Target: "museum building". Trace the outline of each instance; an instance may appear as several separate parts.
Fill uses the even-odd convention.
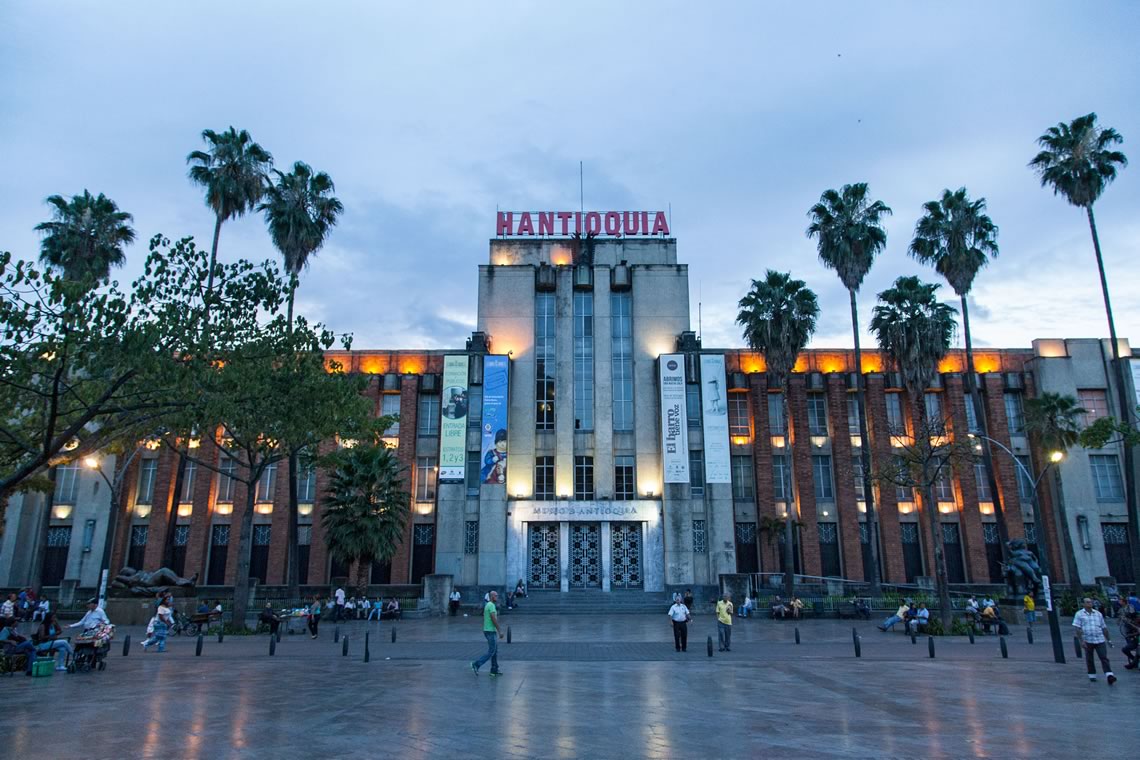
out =
[[[678,261],[676,241],[654,221],[656,236],[518,237],[518,223],[499,221],[500,236],[490,241],[488,262],[478,267],[478,327],[461,350],[342,351],[328,356],[347,371],[365,374],[377,415],[399,415],[384,437],[407,469],[411,516],[403,542],[392,562],[371,567],[372,583],[417,583],[429,573],[451,574],[459,587],[504,587],[522,579],[531,590],[632,589],[653,592],[716,585],[721,574],[783,571],[782,521],[790,502],[798,520],[794,569],[801,574],[864,580],[870,561],[852,350],[811,349],[803,354],[785,388],[770,384],[763,357],[747,350],[706,348],[691,328],[687,266]],[[1059,582],[1067,581],[1065,524],[1082,582],[1106,575],[1130,582],[1121,451],[1117,445],[1098,451],[1073,450],[1062,464],[1063,500],[1038,476],[1049,463],[1025,436],[1024,401],[1045,389],[1077,396],[1091,419],[1117,413],[1102,340],[1035,340],[1031,348],[976,351],[975,367],[994,448],[996,495],[980,461],[958,465],[934,486],[935,504],[925,505],[913,490],[880,482],[875,486],[883,580],[899,584],[934,574],[928,519],[936,520],[946,549],[950,583],[999,582],[1001,558],[993,498],[1000,497],[1009,536],[1048,550]],[[238,527],[246,501],[245,485],[225,475],[186,462],[179,494],[174,493],[178,461],[170,452],[143,449],[127,471],[110,566],[152,569],[165,564],[207,586],[232,586],[238,567]],[[46,587],[70,579],[83,588],[97,585],[110,507],[106,481],[76,464],[58,467],[47,544],[40,552]],[[872,460],[878,468],[915,429],[913,406],[898,376],[876,350],[862,353]],[[288,527],[287,462],[270,467],[257,485],[250,574],[269,586],[285,582]],[[320,586],[350,573],[329,558],[321,531],[322,472],[298,473],[301,583]],[[41,496],[13,498],[0,551],[0,583],[14,587],[25,582],[43,509]],[[946,435],[960,437],[980,427],[965,394],[962,352],[949,354],[922,400],[930,417],[946,420]],[[1042,526],[1034,522],[1033,499],[1040,499]]]

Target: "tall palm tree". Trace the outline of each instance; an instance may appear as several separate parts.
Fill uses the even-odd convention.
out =
[[[861,460],[869,542],[871,553],[871,576],[869,580],[873,594],[877,594],[880,580],[878,534],[872,482],[872,466],[865,403],[865,381],[862,370],[859,320],[857,305],[857,292],[878,254],[885,248],[887,236],[881,218],[891,214],[891,209],[879,200],[869,200],[867,183],[856,183],[843,186],[839,191],[828,188],[807,214],[812,221],[806,232],[808,238],[816,238],[820,261],[826,266],[836,271],[849,294],[854,344],[857,413],[859,426]]]
[[[322,507],[322,524],[330,556],[347,565],[357,563],[356,586],[367,586],[367,574],[373,561],[389,561],[394,555],[400,543],[408,515],[408,494],[403,491],[403,473],[394,450],[381,444],[342,449],[325,458],[329,479],[328,491]]]
[[[924,394],[937,372],[937,366],[948,352],[955,327],[955,309],[937,300],[939,285],[923,283],[916,277],[898,277],[892,287],[879,294],[879,303],[874,307],[871,327],[880,348],[897,366],[918,418],[916,436],[929,437]],[[923,510],[929,524],[935,560],[936,579],[943,622],[948,625],[950,616],[950,603],[944,546],[934,507],[933,478],[929,470],[931,459],[925,456],[921,461],[922,475],[920,485],[923,497]]]
[[[1058,451],[1063,453],[1077,445],[1082,427],[1082,416],[1088,413],[1072,396],[1046,392],[1039,397],[1027,400],[1025,412],[1027,432],[1038,440],[1040,448],[1046,453]],[[1057,513],[1062,529],[1066,567],[1070,585],[1080,586],[1080,579],[1071,532],[1063,501],[1063,490],[1059,468],[1052,468],[1049,474],[1056,499]],[[1044,525],[1039,523],[1037,527],[1039,540],[1044,547]]]
[[[61,269],[66,279],[92,285],[109,279],[111,268],[121,266],[125,261],[124,247],[135,240],[136,234],[129,224],[133,219],[131,214],[121,211],[113,201],[101,193],[94,197],[85,189],[83,194],[73,196],[69,201],[58,195],[50,196],[46,201],[52,208],[53,220],[36,225],[35,230],[43,233],[40,258],[43,263]]]
[[[1116,177],[1118,170],[1127,166],[1127,156],[1113,147],[1123,142],[1121,135],[1112,127],[1099,127],[1095,113],[1090,113],[1066,123],[1062,122],[1048,129],[1037,141],[1042,150],[1028,163],[1039,175],[1042,186],[1051,186],[1055,195],[1061,195],[1072,205],[1085,209],[1091,233],[1108,323],[1121,417],[1124,423],[1134,427],[1136,421],[1127,395],[1124,363],[1121,359],[1102,254],[1097,231],[1093,206],[1107,187]],[[1132,446],[1125,443],[1124,447],[1124,475],[1133,576],[1140,579],[1140,512],[1138,508]]]
[[[214,211],[216,218],[207,283],[207,293],[211,293],[217,259],[217,250],[222,224],[227,220],[241,216],[254,208],[261,198],[269,181],[267,174],[272,165],[272,155],[251,139],[248,130],[238,131],[232,126],[221,134],[207,128],[200,134],[209,147],[208,151],[196,150],[187,155],[187,163],[191,165],[189,176],[193,182],[206,189],[206,204]]]
[[[767,270],[763,280],[753,280],[751,291],[740,300],[737,322],[742,326],[744,339],[752,350],[764,353],[771,384],[782,388],[781,401],[784,419],[788,422],[787,380],[799,355],[806,346],[815,330],[819,312],[817,296],[802,280],[791,279],[790,274]],[[793,451],[793,426],[788,424],[788,463],[792,488],[785,519],[784,574],[785,592],[790,597],[794,590],[794,562],[793,509],[799,510]]]
[[[995,472],[989,439],[988,420],[975,377],[967,297],[978,272],[1000,253],[996,240],[998,229],[986,212],[986,199],[970,200],[965,187],[956,191],[944,190],[940,199],[923,204],[924,214],[916,224],[913,239],[908,250],[910,256],[922,263],[930,265],[945,278],[960,300],[966,355],[965,378],[967,392],[982,436],[980,440],[982,459],[992,501],[1003,559],[1007,554],[1008,528]]]

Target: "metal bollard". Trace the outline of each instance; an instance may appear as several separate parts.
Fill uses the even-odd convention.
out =
[[[1079,637],[1075,636],[1073,638],[1075,655],[1079,660],[1082,655],[1081,647]]]
[[[217,641],[219,644],[223,642],[224,638],[224,634],[223,629],[219,628],[217,636]]]
[[[1003,636],[999,636],[999,640],[1002,657],[1005,659],[1008,659],[1008,650],[1005,637]]]
[[[334,643],[338,643],[340,640],[340,635],[339,624],[334,627]]]
[[[1034,642],[1034,636],[1032,627],[1027,626],[1026,630],[1027,638],[1028,643],[1032,645]]]
[[[269,646],[269,656],[274,656],[276,651],[277,638],[275,636],[271,636]]]
[[[968,630],[968,637],[971,644],[975,644],[975,635],[972,626]]]
[[[196,648],[195,652],[195,656],[201,656],[204,640],[203,634],[199,634],[197,638]]]
[[[392,630],[391,631],[391,641],[392,643],[396,643],[397,637],[397,632],[395,627],[393,626]]]
[[[794,630],[794,634],[795,642],[798,646],[801,642],[801,637],[799,629],[797,625]]]
[[[854,638],[854,642],[855,658],[861,658],[861,637],[857,635]]]
[[[365,635],[364,644],[364,662],[367,663],[370,661],[370,650],[369,645],[370,633],[366,631]]]
[[[713,646],[712,637],[708,635],[707,642],[707,656],[711,658],[713,655]]]
[[[345,635],[342,641],[342,656],[347,656],[349,647],[349,636]]]
[[[928,636],[928,648],[929,656],[931,659],[935,658],[935,645],[933,636]]]
[[[130,648],[131,638],[129,634],[127,634],[124,639],[123,646],[122,656],[128,656]]]
[[[512,641],[512,631],[511,626],[508,626],[506,636],[506,641],[509,645]]]

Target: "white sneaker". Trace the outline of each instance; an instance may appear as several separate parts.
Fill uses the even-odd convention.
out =
[[[1095,675],[1089,675],[1088,677],[1090,681],[1095,681],[1097,680],[1097,676]]]

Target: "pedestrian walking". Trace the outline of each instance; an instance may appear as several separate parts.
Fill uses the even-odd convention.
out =
[[[1031,627],[1036,621],[1035,600],[1032,594],[1028,592],[1023,596],[1023,609],[1025,616],[1027,626]]]
[[[1079,638],[1084,649],[1089,681],[1097,681],[1094,653],[1098,656],[1109,686],[1113,685],[1116,680],[1107,657],[1107,648],[1109,640],[1108,631],[1103,614],[1093,608],[1093,599],[1086,597],[1083,601],[1083,609],[1078,611],[1074,617],[1072,625],[1077,629]]]
[[[338,587],[334,594],[335,603],[334,616],[334,622],[340,622],[343,618],[345,606],[345,593],[344,589]]]
[[[308,611],[308,628],[312,639],[318,638],[319,624],[323,608],[322,601],[319,595],[314,597]]]
[[[719,651],[731,651],[731,638],[733,615],[733,607],[730,594],[725,593],[721,600],[717,602],[716,609],[718,632],[718,647]]]
[[[488,649],[481,657],[471,663],[471,669],[477,675],[481,666],[490,660],[491,664],[490,675],[495,676],[503,675],[498,666],[497,655],[497,639],[503,638],[499,623],[496,604],[498,599],[497,591],[491,590],[488,595],[488,600],[485,605],[483,616],[483,632],[487,641]]]
[[[163,597],[148,629],[149,638],[142,643],[143,650],[148,652],[150,646],[157,645],[156,651],[163,654],[166,650],[166,641],[168,630],[173,624],[172,609],[166,605],[167,600]]]
[[[675,646],[676,652],[683,652],[687,651],[687,625],[691,618],[690,610],[682,602],[679,595],[675,595],[674,603],[669,610],[668,614],[672,622]]]

